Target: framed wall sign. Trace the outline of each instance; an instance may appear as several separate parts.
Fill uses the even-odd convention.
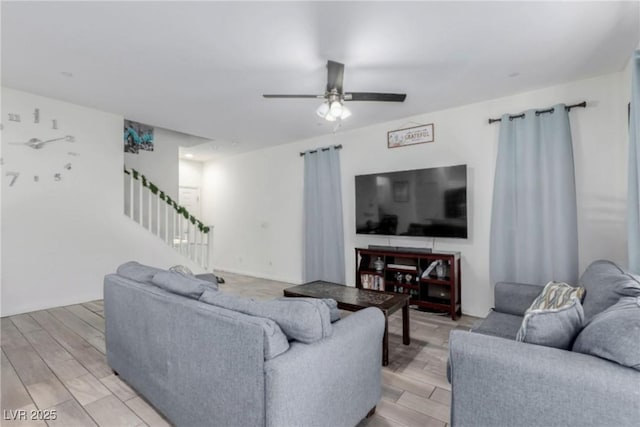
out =
[[[410,145],[432,142],[434,142],[434,124],[428,124],[408,128],[391,131],[388,132],[388,148],[395,148]]]

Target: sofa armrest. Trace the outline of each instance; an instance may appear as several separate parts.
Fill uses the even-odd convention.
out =
[[[544,286],[540,285],[509,282],[499,282],[495,284],[494,295],[494,302],[496,311],[508,314],[523,316],[525,311],[529,308],[533,301],[542,291]]]
[[[640,372],[603,359],[583,354],[462,331],[452,331],[449,341],[452,391],[451,421],[453,427],[468,426],[601,426],[605,425],[626,426],[636,425],[640,416]]]
[[[376,308],[368,308],[356,312],[333,324],[333,335],[311,344],[292,342],[289,350],[281,355],[265,362],[266,412],[266,426],[355,426],[381,399],[381,365],[382,341],[385,325],[383,312]]]

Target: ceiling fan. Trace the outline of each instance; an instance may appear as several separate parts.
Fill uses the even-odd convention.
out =
[[[329,60],[327,64],[328,75],[327,76],[327,84],[325,93],[321,95],[289,94],[264,94],[263,98],[309,98],[324,99],[323,103],[317,108],[316,113],[321,117],[329,121],[334,121],[338,119],[344,120],[351,115],[350,110],[342,104],[346,101],[371,101],[394,102],[404,102],[407,94],[389,93],[363,92],[343,92],[344,64]]]

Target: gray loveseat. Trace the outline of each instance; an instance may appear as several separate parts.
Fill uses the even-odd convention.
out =
[[[196,299],[199,294],[208,295],[213,302],[217,292],[200,288],[190,296],[179,295],[165,289],[181,289],[182,284],[165,282],[164,289],[151,280],[156,270],[141,265],[142,271],[126,276],[119,274],[106,275],[104,282],[107,360],[111,368],[177,426],[344,426],[353,427],[373,409],[381,398],[381,347],[385,316],[377,309],[361,310],[333,323],[331,335],[309,344],[287,340],[278,326],[270,320],[209,304]]]
[[[452,388],[451,421],[453,427],[468,426],[640,426],[640,371],[613,361],[588,354],[514,341],[525,312],[544,286],[508,283],[498,283],[495,287],[495,308],[481,324],[470,332],[453,330],[450,336],[449,375]],[[634,322],[619,322],[608,336],[599,336],[605,341],[627,340],[626,346],[632,350],[623,357],[635,361],[631,365],[640,363],[640,340],[629,345],[629,336],[635,341],[639,336],[638,310],[640,287],[637,278],[624,272],[620,267],[608,261],[595,261],[581,277],[579,285],[587,289],[583,304],[585,322],[594,321],[598,314],[611,307],[623,298],[632,302]]]

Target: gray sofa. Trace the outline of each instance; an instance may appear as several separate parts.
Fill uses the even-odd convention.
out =
[[[107,360],[111,368],[126,382],[149,401],[177,426],[354,426],[373,409],[381,398],[381,345],[384,328],[384,315],[377,309],[361,310],[333,323],[331,335],[309,344],[283,339],[281,329],[271,320],[242,313],[196,300],[198,292],[215,300],[215,291],[195,287],[196,295],[182,296],[151,283],[152,274],[106,275],[104,282],[104,296]],[[181,292],[181,284],[164,283]]]
[[[640,325],[639,321],[640,289],[638,278],[624,272],[620,267],[608,261],[597,261],[590,265],[580,279],[579,285],[587,289],[583,304],[585,325],[580,335],[599,319],[608,319],[597,315],[607,309],[607,317],[623,300],[631,300],[631,320],[617,322],[609,334],[598,336],[597,340],[622,345],[616,350],[628,353],[616,356],[626,362],[626,366],[607,359],[616,359],[600,349],[600,357],[575,350],[580,336],[576,340],[572,351],[515,341],[525,311],[542,290],[543,286],[511,283],[498,283],[495,287],[495,308],[479,326],[471,331],[454,331],[450,334],[449,377],[452,388],[451,423],[454,427],[471,426],[640,426]]]

